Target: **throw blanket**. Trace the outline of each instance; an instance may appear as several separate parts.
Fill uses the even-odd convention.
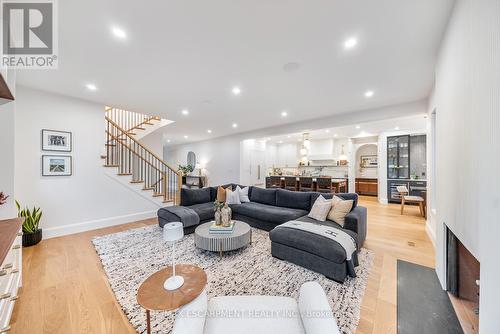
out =
[[[346,259],[348,274],[352,277],[356,277],[354,269],[354,265],[352,261],[352,255],[356,252],[357,248],[356,241],[347,233],[337,228],[335,228],[325,225],[317,223],[298,221],[290,221],[285,223],[278,226],[277,225],[277,229],[282,227],[300,230],[316,234],[327,238],[339,244],[344,250],[346,255]]]
[[[192,209],[182,206],[173,206],[169,207],[164,207],[163,209],[178,217],[180,222],[182,222],[184,227],[195,226],[193,225],[198,225],[200,221],[198,214]]]

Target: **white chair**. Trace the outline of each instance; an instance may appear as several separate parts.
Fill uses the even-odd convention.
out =
[[[179,309],[177,313],[172,334],[254,334],[280,333],[293,334],[340,334],[339,330],[325,294],[318,282],[308,282],[301,285],[298,301],[289,297],[265,296],[236,296],[214,297],[209,302],[205,291],[192,302]]]
[[[410,196],[407,187],[403,185],[404,186],[396,186],[397,190],[401,197],[401,215],[403,215],[404,211],[404,207],[406,203],[416,203],[419,205],[420,213],[422,217],[425,217],[424,198],[423,198],[419,196]]]

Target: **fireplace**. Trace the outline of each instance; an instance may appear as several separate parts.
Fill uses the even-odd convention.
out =
[[[457,236],[446,226],[446,256],[447,260],[446,273],[447,290],[458,317],[463,327],[468,327],[474,331],[478,329],[479,315],[479,300],[480,278],[480,263],[468,249],[463,244]]]

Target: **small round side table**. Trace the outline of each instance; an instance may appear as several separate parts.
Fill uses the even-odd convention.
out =
[[[147,329],[147,333],[151,334],[150,315],[150,311],[172,311],[194,300],[202,292],[206,285],[207,281],[207,276],[203,269],[196,266],[185,264],[178,264],[176,267],[176,275],[181,275],[184,279],[184,284],[178,289],[170,291],[164,289],[163,284],[168,277],[172,276],[173,268],[170,266],[159,271],[153,274],[144,281],[140,286],[137,293],[137,301],[146,311]]]

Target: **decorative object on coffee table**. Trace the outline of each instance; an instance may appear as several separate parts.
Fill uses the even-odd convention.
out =
[[[172,257],[173,275],[164,282],[164,288],[167,290],[175,290],[180,288],[184,283],[184,279],[181,275],[176,275],[175,258],[175,243],[183,238],[184,235],[183,230],[183,224],[180,222],[174,222],[166,224],[163,228],[163,238],[165,242],[171,242],[173,247]]]
[[[27,247],[35,245],[39,243],[42,239],[42,229],[39,228],[40,221],[42,216],[42,212],[40,208],[35,208],[35,207],[31,210],[28,208],[21,209],[21,204],[17,201],[15,201],[18,212],[18,217],[23,219],[22,228],[23,234],[22,239],[22,243],[23,247]]]
[[[231,210],[227,203],[226,203],[222,209],[221,210],[222,226],[227,227],[229,227],[231,222],[232,211]]]
[[[235,250],[244,247],[249,244],[251,244],[252,238],[252,229],[247,223],[240,221],[234,221],[233,233],[210,233],[210,227],[214,222],[209,222],[199,225],[194,232],[194,243],[198,248],[210,251],[219,252],[221,258],[224,252]]]
[[[184,264],[177,265],[177,272],[184,277],[184,283],[179,289],[173,290],[165,290],[163,286],[166,278],[172,276],[173,272],[173,267],[167,267],[149,276],[140,286],[137,292],[137,302],[146,310],[147,334],[151,334],[150,311],[154,310],[161,311],[172,311],[191,302],[202,292],[206,285],[207,281],[207,276],[203,269],[192,265]]]
[[[214,217],[216,225],[221,225],[222,223],[222,217],[221,210],[224,206],[225,203],[217,200],[215,201],[214,202],[214,212],[215,210]]]

